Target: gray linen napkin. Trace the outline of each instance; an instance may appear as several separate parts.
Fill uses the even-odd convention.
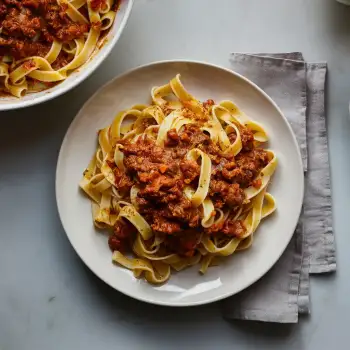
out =
[[[276,54],[232,54],[230,60],[232,69],[253,81],[272,97],[282,110],[290,123],[299,143],[305,172],[305,192],[303,210],[295,233],[285,252],[276,264],[263,278],[246,290],[234,296],[223,301],[223,316],[228,319],[241,319],[272,322],[291,323],[298,322],[298,314],[306,314],[310,312],[309,291],[309,273],[322,273],[336,271],[335,244],[332,223],[331,190],[325,112],[325,87],[327,67],[326,63],[305,63],[301,52]]]

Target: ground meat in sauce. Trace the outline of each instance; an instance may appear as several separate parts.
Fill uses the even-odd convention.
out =
[[[114,174],[115,180],[115,185],[118,191],[122,193],[126,193],[130,192],[131,187],[134,185],[134,182],[128,174],[122,171],[118,168],[116,167],[114,163],[107,161],[107,163],[112,170]]]
[[[113,234],[109,236],[108,242],[109,246],[112,251],[116,251],[116,250],[124,252],[128,250],[136,234],[136,230],[134,226],[130,223],[127,221],[121,222],[123,221],[117,221],[114,227],[114,229]]]
[[[244,238],[243,237],[246,232],[246,229],[243,222],[240,220],[226,220],[224,223],[223,227],[222,232],[227,235],[236,237],[240,238]]]
[[[242,151],[249,151],[253,149],[254,147],[254,136],[253,132],[249,129],[241,126],[237,126],[240,133],[242,145]],[[231,143],[234,143],[237,137],[236,133],[234,132],[233,132],[228,135]]]
[[[0,0],[0,26],[2,30],[0,38],[0,56],[9,55],[16,59],[20,59],[34,55],[39,56],[45,56],[49,50],[54,39],[65,42],[80,38],[89,31],[89,25],[85,23],[77,23],[72,21],[66,14],[66,6],[58,4],[56,0]]]
[[[222,234],[232,237],[244,238],[243,237],[246,232],[246,228],[242,220],[235,220],[227,219],[226,221],[219,224],[215,224],[207,228],[205,228],[205,232],[211,235],[215,235],[219,233],[224,233]]]
[[[167,251],[172,252],[189,257],[193,256],[195,253],[195,249],[199,246],[201,234],[197,230],[189,229],[177,234],[173,234],[167,237],[165,244]]]
[[[56,59],[52,64],[52,68],[56,70],[57,70],[65,66],[69,63],[71,59],[67,53],[63,51],[61,51]]]
[[[231,207],[237,206],[241,206],[243,204],[245,197],[244,191],[237,183],[231,184],[225,181],[212,179],[210,183],[209,194],[216,208],[222,208],[226,204]]]
[[[17,59],[21,59],[32,56],[39,56],[44,57],[48,52],[50,48],[46,45],[38,42],[33,42],[16,39],[5,39],[0,36],[0,57],[5,55],[9,55]]]
[[[165,146],[168,147],[173,147],[178,145],[180,140],[178,133],[177,134],[176,129],[172,129],[167,132],[167,140],[165,142]]]
[[[124,163],[126,170],[126,176],[130,181],[126,181],[127,186],[131,186],[133,178],[140,188],[137,198],[139,212],[143,215],[154,231],[167,237],[165,243],[170,250],[190,257],[194,252],[198,244],[198,236],[202,230],[201,222],[202,214],[200,209],[192,207],[190,201],[184,194],[185,185],[197,186],[200,173],[200,166],[197,162],[186,159],[185,156],[190,149],[197,147],[201,149],[209,155],[212,161],[212,172],[208,197],[213,201],[215,208],[235,207],[243,205],[245,198],[244,187],[262,185],[254,178],[269,161],[267,152],[262,149],[254,148],[252,132],[247,128],[241,127],[240,131],[242,139],[242,151],[236,156],[223,154],[221,150],[211,141],[210,136],[205,133],[195,124],[186,124],[179,133],[174,129],[168,131],[165,147],[159,147],[150,139],[140,139],[135,143],[123,142]],[[228,219],[220,225],[211,227],[205,230],[209,235],[221,234],[234,237],[242,237],[246,231],[242,221]],[[212,103],[208,100],[209,108]]]
[[[66,13],[67,9],[67,5],[58,3],[57,0],[0,0],[0,28],[2,28],[0,36],[0,61],[3,56],[9,56],[17,60],[32,56],[39,56],[44,57],[49,51],[54,40],[62,42],[68,42],[83,37],[90,29],[90,24],[86,23],[78,23],[71,20]],[[58,69],[69,63],[68,57],[63,53],[58,56],[53,66],[54,69]],[[104,10],[107,5],[106,0],[91,0],[91,8],[96,11]],[[115,1],[112,5],[112,10],[116,11],[118,7],[119,1]],[[79,11],[86,16],[88,15],[86,10],[83,6]],[[92,23],[91,25],[100,26],[102,23]]]
[[[91,5],[91,9],[95,10],[93,11],[98,11],[103,10],[105,9],[107,5],[106,4],[106,0],[91,0],[90,7]]]
[[[262,149],[256,148],[248,152],[240,152],[235,159],[236,165],[231,168],[225,165],[221,171],[222,178],[226,181],[239,184],[243,188],[250,186],[255,178],[263,167],[267,165],[269,161],[267,152]]]

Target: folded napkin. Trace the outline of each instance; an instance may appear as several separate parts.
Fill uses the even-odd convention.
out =
[[[305,174],[305,193],[302,213],[294,235],[285,252],[272,269],[256,283],[241,293],[223,301],[223,316],[228,319],[241,319],[271,322],[290,323],[298,322],[298,314],[308,314],[310,310],[309,287],[309,273],[325,273],[335,271],[336,267],[335,246],[332,224],[331,190],[325,112],[325,87],[327,68],[327,63],[306,63],[301,53],[268,54],[231,54],[230,61],[232,69],[253,81],[269,95],[279,106],[288,120],[297,138],[302,156]]]

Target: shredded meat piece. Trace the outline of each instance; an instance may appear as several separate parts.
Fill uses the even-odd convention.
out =
[[[224,203],[232,207],[242,205],[245,199],[245,195],[243,190],[238,184],[234,183],[235,184],[230,184],[224,181],[220,180],[216,180],[212,179],[210,183],[210,196],[214,197],[214,202],[217,204],[216,207],[222,207]],[[218,196],[218,201],[215,200]]]
[[[242,150],[245,151],[249,151],[253,149],[254,147],[254,136],[252,131],[249,128],[240,126],[238,127],[240,132],[242,144]]]
[[[36,0],[22,0],[23,7],[24,6],[26,6],[31,7],[35,9],[38,9],[40,5],[40,1]]]
[[[6,6],[1,0],[0,5],[0,19],[4,17],[7,13],[7,11],[8,11]]]
[[[172,129],[167,132],[167,139],[165,143],[165,146],[169,147],[178,145],[180,138],[179,140],[179,135],[177,133],[176,129]]]
[[[181,227],[179,223],[175,221],[171,221],[161,216],[157,215],[156,214],[153,218],[153,222],[151,226],[153,230],[158,232],[167,234],[169,235],[181,231]]]
[[[91,0],[91,7],[94,11],[98,11],[105,8],[106,6],[106,0]]]
[[[129,192],[134,183],[130,176],[123,171],[122,171],[118,168],[112,163],[108,161],[107,160],[107,164],[108,164],[110,168],[112,168],[115,178],[115,185],[118,190],[122,192]]]
[[[63,42],[67,42],[83,36],[84,34],[88,32],[88,24],[69,23],[57,30],[56,35],[57,39],[58,39]]]
[[[180,168],[184,177],[184,183],[189,184],[194,180],[199,177],[200,173],[200,167],[196,161],[185,159],[183,160],[182,160],[180,164]]]
[[[161,175],[160,174],[158,171],[152,170],[149,172],[139,172],[138,175],[139,181],[143,183],[151,183],[157,178]]]
[[[116,0],[114,4],[112,6],[112,11],[117,12],[118,9],[120,4],[120,0]]]
[[[203,103],[203,106],[206,108],[208,108],[214,105],[215,104],[214,100],[210,99],[209,99]]]
[[[215,235],[219,233],[224,233],[224,234],[229,236],[241,238],[246,232],[247,231],[242,220],[234,220],[228,219],[224,222],[222,222],[218,224],[215,224],[205,229],[205,232],[211,235]]]
[[[115,180],[115,184],[117,189],[123,192],[127,192],[131,190],[129,189],[133,186],[134,182],[130,177],[123,172],[117,168],[114,169]]]
[[[171,154],[173,159],[179,159],[183,158],[186,154],[187,153],[187,149],[185,148],[175,148],[173,149]]]
[[[257,179],[252,181],[252,186],[256,188],[257,189],[259,189],[262,185],[262,181],[261,179]]]
[[[124,159],[124,164],[130,171],[146,173],[150,173],[153,172],[158,171],[158,165],[153,163],[148,159],[142,159],[142,158],[135,155],[130,155]]]
[[[199,122],[206,121],[210,118],[209,117],[208,111],[203,104],[193,101],[182,101],[184,108],[182,108],[181,113],[185,118],[189,118],[189,119],[198,121]]]
[[[244,188],[249,186],[261,170],[261,169],[267,165],[269,161],[268,157],[267,152],[261,149],[256,148],[249,152],[243,152],[239,153],[236,159],[236,167],[230,167],[224,166],[221,172],[223,178],[231,182],[237,183]]]
[[[205,232],[211,235],[215,234],[219,232],[222,232],[223,227],[224,223],[224,222],[222,222],[218,224],[214,224],[207,228],[205,228]]]
[[[15,37],[24,36],[29,38],[33,38],[37,34],[41,27],[41,21],[40,17],[33,16],[30,10],[19,11],[17,8],[11,8],[2,23],[3,30],[5,34],[8,33]]]
[[[15,39],[4,39],[0,37],[0,56],[8,54],[16,59],[21,59],[32,56],[39,56],[43,57],[48,53],[49,47],[39,42],[29,42],[21,40]]]
[[[62,50],[52,65],[53,68],[58,70],[59,69],[67,65],[70,61],[70,59],[67,54],[63,51]]]
[[[182,255],[189,256],[193,256],[197,247],[200,242],[201,233],[197,230],[189,229],[173,235],[169,236],[165,243],[169,251]]]
[[[27,61],[23,64],[23,68],[26,70],[30,70],[32,68],[36,66],[34,61],[33,60],[29,60]]]
[[[191,148],[195,148],[200,145],[208,145],[210,142],[210,137],[199,129],[197,125],[193,124],[186,124],[183,129],[179,136],[180,136],[180,140],[186,145],[190,145]]]
[[[181,196],[182,184],[178,182],[178,180],[159,174],[159,176],[154,179],[151,183],[146,185],[143,189],[139,191],[138,196],[142,198],[145,198],[149,200],[155,200],[166,204],[170,200],[175,200],[179,196]]]
[[[198,208],[192,208],[190,200],[183,196],[182,197],[179,203],[169,203],[167,210],[164,214],[164,216],[170,215],[168,216],[174,218],[175,218],[183,222],[187,223],[189,227],[197,227],[199,224],[199,220],[201,216],[201,214]]]
[[[231,144],[232,144],[236,141],[237,137],[237,136],[236,132],[230,132],[232,133],[228,134],[229,139]]]
[[[151,189],[147,191],[141,190],[138,194],[138,198],[142,198],[146,200],[148,203],[151,202],[159,204],[166,204],[171,201],[175,201],[182,196],[182,187],[175,186],[166,190],[154,191],[153,191],[152,187]]]
[[[243,236],[246,232],[247,231],[245,226],[244,225],[243,221],[239,220],[226,220],[223,226],[222,232],[227,235],[237,237],[239,238]]]
[[[211,142],[208,142],[210,143],[198,145],[198,148],[208,154],[213,164],[216,165],[220,163],[221,162],[225,163],[227,160],[231,160],[235,157],[234,156],[233,154],[223,153],[217,145]]]
[[[118,220],[115,225],[114,227],[113,234],[109,237],[108,242],[109,246],[112,251],[126,251],[131,244],[132,240],[136,233],[136,230],[134,226],[127,221],[122,221]]]
[[[238,128],[240,133],[242,145],[242,150],[245,151],[249,151],[253,149],[254,147],[254,135],[252,131],[247,127],[245,127],[238,125]],[[236,132],[233,132],[228,135],[231,144],[235,142],[237,138]]]

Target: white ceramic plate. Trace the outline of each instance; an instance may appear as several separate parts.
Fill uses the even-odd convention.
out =
[[[83,81],[99,66],[108,55],[117,42],[125,26],[132,9],[133,3],[134,0],[124,0],[120,2],[120,6],[117,12],[114,23],[105,40],[102,47],[94,52],[89,60],[82,66],[71,73],[67,79],[49,89],[36,93],[29,93],[24,96],[25,97],[19,98],[9,95],[4,97],[0,97],[0,111],[15,109],[32,106],[54,98],[68,91]]]
[[[285,249],[292,236],[300,214],[303,196],[303,172],[301,158],[297,142],[287,121],[273,101],[260,89],[245,78],[228,70],[215,66],[197,62],[188,62],[170,61],[150,64],[131,71],[115,79],[103,87],[86,103],[70,126],[63,142],[58,161],[56,179],[56,193],[59,212],[64,228],[71,243],[78,254],[90,269],[103,280],[117,290],[137,299],[161,305],[182,306],[198,305],[215,301],[237,293],[252,284],[265,274],[276,262]],[[201,100],[211,98],[216,101],[231,99],[254,120],[261,122],[265,127],[270,137],[269,147],[276,152],[279,163],[269,190],[276,198],[278,209],[276,213],[264,221],[259,227],[252,247],[227,259],[223,265],[210,268],[204,276],[198,274],[198,266],[173,274],[168,282],[161,286],[153,286],[142,280],[135,279],[130,271],[112,264],[111,259],[112,255],[107,244],[107,237],[95,229],[92,222],[90,200],[78,189],[78,183],[96,147],[97,131],[111,123],[117,112],[138,103],[149,103],[151,88],[168,82],[177,73],[181,73],[184,85],[192,94]]]

